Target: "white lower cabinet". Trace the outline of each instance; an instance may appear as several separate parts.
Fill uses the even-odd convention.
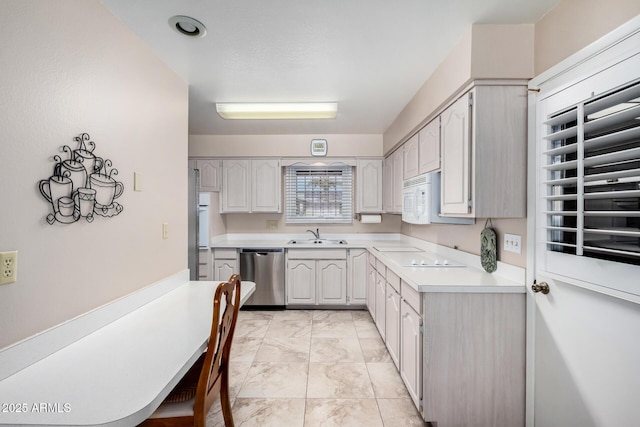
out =
[[[400,374],[415,405],[420,410],[422,394],[422,336],[421,331],[422,319],[418,313],[404,300],[402,300],[400,310]]]
[[[287,264],[286,278],[287,288],[287,304],[315,304],[316,300],[316,260],[289,260]]]
[[[385,306],[386,302],[386,281],[384,276],[378,270],[376,277],[375,300],[375,323],[378,330],[384,341],[385,338],[385,316],[386,310]]]
[[[239,273],[239,269],[237,257],[237,249],[233,248],[216,248],[213,252],[213,256],[214,260],[213,265],[213,276],[212,280],[217,281],[226,281],[234,274]]]
[[[290,249],[287,254],[287,260],[286,277],[287,305],[346,305],[347,276],[347,255],[345,249],[326,250],[304,249]]]
[[[229,260],[225,259],[219,260],[216,259],[214,262],[214,281],[225,281],[229,279],[233,274],[238,272],[237,260]]]
[[[318,304],[335,305],[342,305],[346,304],[346,260],[318,260],[316,274],[317,280],[316,285],[318,289]]]
[[[397,368],[399,368],[401,349],[400,339],[401,337],[400,325],[401,307],[400,308],[401,300],[400,294],[387,282],[386,287],[385,318],[385,344],[393,361]]]
[[[367,288],[366,301],[368,310],[372,318],[375,322],[376,303],[375,305],[376,297],[377,272],[374,265],[375,259],[372,255],[369,255],[369,262],[367,268]]]
[[[347,287],[347,305],[357,305],[364,306],[367,302],[367,298],[368,262],[368,252],[364,249],[349,249],[348,256],[348,263],[347,268],[348,272]]]

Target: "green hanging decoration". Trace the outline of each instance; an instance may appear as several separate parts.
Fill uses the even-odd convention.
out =
[[[480,253],[482,266],[487,272],[492,273],[497,269],[497,245],[496,243],[497,239],[495,230],[488,225],[492,225],[490,219],[487,219],[485,226],[481,233],[481,249]]]

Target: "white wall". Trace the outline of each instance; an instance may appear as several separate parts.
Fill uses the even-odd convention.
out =
[[[4,347],[152,283],[187,267],[187,183],[188,87],[97,0],[3,0],[0,4],[0,62],[2,66],[0,93],[2,141],[0,148],[0,251],[18,250],[18,282],[0,286],[0,348]],[[53,157],[64,144],[75,147],[73,138],[82,132],[88,132],[96,144],[96,152],[112,160],[125,187],[124,193],[117,201],[125,208],[120,215],[110,218],[97,217],[91,224],[83,219],[75,223],[49,225],[45,219],[51,208],[38,191],[38,182],[53,175]],[[133,172],[142,173],[143,192],[133,192]],[[162,241],[160,225],[169,222],[170,238]]]
[[[640,0],[564,0],[555,8],[535,24],[535,75],[539,74],[613,30],[640,13]]]
[[[310,144],[312,139],[327,139],[328,157],[382,156],[382,135],[370,134],[324,134],[322,135],[189,135],[189,157],[244,157],[248,156],[255,157],[310,157]]]

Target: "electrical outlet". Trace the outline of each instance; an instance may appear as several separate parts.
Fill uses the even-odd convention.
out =
[[[267,229],[272,230],[273,230],[277,229],[278,225],[278,221],[276,220],[267,220]]]
[[[168,223],[163,223],[162,226],[162,238],[164,239],[168,239]]]
[[[520,235],[508,234],[504,234],[504,250],[507,251],[520,254],[522,250],[521,245],[522,247],[522,239]]]
[[[0,284],[6,284],[15,282],[17,279],[17,258],[18,254],[17,251],[10,251],[8,252],[0,252]]]

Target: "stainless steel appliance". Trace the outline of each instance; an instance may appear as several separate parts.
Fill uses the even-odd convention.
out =
[[[251,281],[256,283],[256,289],[254,293],[247,301],[244,306],[257,308],[258,307],[284,308],[285,302],[285,268],[284,249],[240,249],[240,275],[242,280]]]
[[[189,160],[188,165],[188,258],[189,274],[190,280],[195,281],[199,279],[199,220],[199,195],[200,179],[199,170],[197,169],[195,160]]]

